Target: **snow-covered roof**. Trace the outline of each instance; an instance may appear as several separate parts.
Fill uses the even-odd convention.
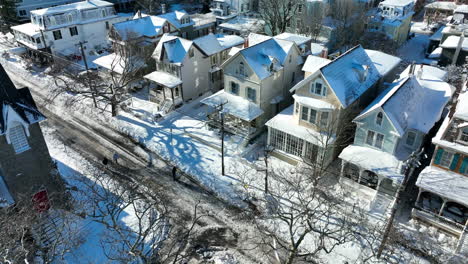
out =
[[[322,52],[326,47],[322,44],[316,43],[311,43],[311,53],[312,55],[316,55],[317,56],[321,54]]]
[[[457,173],[446,170],[432,166],[428,166],[419,175],[417,180],[416,185],[421,188],[436,194],[440,196],[454,201],[464,205],[464,206],[468,206],[468,177],[461,175]]]
[[[294,94],[293,97],[295,101],[295,102],[299,102],[300,104],[309,106],[319,110],[331,110],[335,109],[334,105],[323,100],[318,99],[306,96],[302,96],[297,94]]]
[[[114,24],[113,25],[114,29],[124,41],[131,39],[135,39],[141,37],[149,37],[151,38],[162,34],[163,27],[167,20],[156,16],[146,16],[139,18]]]
[[[447,81],[448,79],[448,73],[445,71],[437,67],[428,65],[424,65],[420,64],[421,65],[416,65],[415,70],[415,74],[418,70],[422,70],[422,73],[421,78],[424,79],[434,80],[435,81],[440,80]],[[407,67],[400,75],[400,77],[405,77],[409,75],[409,73],[410,67]]]
[[[161,38],[152,55],[154,58],[161,59],[164,54],[170,63],[181,64],[192,46],[193,42],[176,36],[172,36],[168,34],[164,34],[162,38]]]
[[[115,53],[112,53],[107,55],[99,57],[92,62],[99,66],[100,66],[108,70],[110,70],[119,74],[123,74],[124,72],[129,73],[134,72],[140,69],[146,65],[143,59],[136,57],[127,58],[123,58],[119,55]]]
[[[263,20],[251,17],[242,16],[238,16],[235,18],[227,21],[219,25],[218,27],[246,34],[252,32],[262,32],[264,29],[265,22]]]
[[[397,67],[401,61],[401,59],[395,56],[390,55],[380,51],[367,49],[366,48],[366,52],[374,64],[381,76],[384,76]]]
[[[232,48],[230,49],[232,50],[230,50],[228,55],[232,57],[233,56],[239,52],[241,49],[242,51],[242,48],[234,47]]]
[[[15,118],[23,123],[27,125],[33,124],[45,120],[45,116],[39,112],[28,88],[16,89],[16,88],[2,66],[0,64],[0,135],[3,135],[7,131],[9,122]]]
[[[287,58],[290,51],[294,46],[295,44],[292,42],[275,39],[273,38],[241,50],[239,52],[245,59],[251,68],[261,80],[266,78],[274,74],[269,70],[269,66],[273,63],[273,64],[277,63],[276,67],[282,67],[284,63]]]
[[[31,23],[26,23],[24,24],[23,24],[11,27],[12,30],[18,31],[29,36],[33,37],[37,37],[41,36],[40,32],[40,28],[36,25]]]
[[[320,70],[323,76],[326,80],[342,105],[343,107],[347,107],[360,97],[364,92],[377,83],[381,76],[375,65],[362,47],[359,45],[349,50],[330,63],[322,67]]]
[[[454,12],[457,13],[468,13],[468,5],[458,5]]]
[[[205,28],[203,27],[209,26],[216,23],[216,16],[213,14],[215,13],[209,12],[211,13],[201,14],[194,14],[190,16],[194,23],[194,27],[201,28]]]
[[[225,35],[221,34],[213,35],[215,34],[210,34],[193,40],[193,43],[204,53],[209,56],[230,48],[234,46],[240,45],[244,43],[243,38],[233,35]]]
[[[404,6],[408,5],[415,2],[413,1],[415,0],[385,0],[380,3],[381,5],[396,6]]]
[[[427,133],[441,117],[444,108],[451,96],[452,90],[449,84],[435,77],[429,78],[410,76],[404,76],[403,78],[395,82],[375,99],[355,120],[359,120],[375,110],[382,109],[388,117],[396,129],[400,136],[404,135],[405,131],[409,129],[414,129],[422,132]]]
[[[10,193],[6,184],[1,174],[0,177],[0,208],[3,207],[7,207],[13,204],[14,204],[14,200]]]
[[[302,69],[302,71],[309,72],[315,72],[324,66],[331,62],[331,60],[317,56],[309,55],[306,60]]]
[[[183,10],[179,10],[181,11],[176,11],[158,15],[161,18],[163,18],[167,20],[178,29],[189,26],[194,25],[194,21],[190,19],[190,22],[188,23],[181,24],[181,19],[184,18],[189,17],[187,12]]]
[[[438,47],[432,51],[429,55],[428,58],[431,59],[436,59],[440,58],[443,50],[441,47]]]
[[[300,46],[312,40],[310,37],[308,37],[296,34],[285,32],[275,36],[274,38],[290,41],[297,43],[295,44],[299,46]]]
[[[464,91],[466,92],[460,94],[458,98],[458,101],[456,109],[454,115],[454,117],[462,119],[468,121],[468,92]]]
[[[81,10],[92,9],[98,7],[105,7],[107,6],[112,7],[113,5],[114,4],[106,1],[98,0],[86,0],[88,1],[83,1],[69,4],[56,6],[42,9],[34,10],[30,11],[34,15],[41,15],[50,14],[61,13],[76,10]]]
[[[268,40],[272,38],[271,36],[263,35],[264,34],[253,33],[251,32],[248,36],[247,38],[248,42],[249,45],[252,46],[262,42]]]
[[[404,176],[401,173],[401,167],[403,162],[399,160],[393,155],[389,153],[379,150],[371,148],[360,146],[355,145],[351,145],[347,147],[340,153],[339,158],[345,161],[356,165],[366,170],[369,170],[377,174],[391,179],[398,182],[402,181]]]
[[[457,6],[454,2],[444,1],[438,1],[436,2],[430,3],[426,5],[425,6],[426,9],[437,9],[449,11],[450,10],[454,10],[458,7]]]
[[[299,138],[311,143],[315,145],[322,146],[326,144],[332,144],[336,138],[333,136],[329,136],[325,134],[309,128],[299,125],[297,119],[295,119],[293,115],[294,108],[293,104],[278,114],[267,122],[266,126],[279,130],[292,135]]]
[[[457,48],[460,38],[460,36],[456,36],[452,35],[453,36],[449,36],[439,47],[453,49]],[[465,38],[462,43],[462,50],[467,51],[468,51],[468,38]]]
[[[249,122],[255,119],[264,113],[262,109],[254,103],[250,101],[239,96],[237,96],[221,90],[215,94],[208,97],[200,101],[202,103],[212,107],[218,107],[220,104],[227,103],[223,105],[223,112],[241,119]]]
[[[175,76],[165,72],[159,71],[155,71],[151,73],[144,76],[144,78],[148,79],[168,88],[173,88],[183,83],[181,79]]]

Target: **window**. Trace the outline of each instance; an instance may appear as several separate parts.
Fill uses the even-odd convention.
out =
[[[316,95],[322,96],[326,96],[326,87],[320,81],[316,81],[311,84],[310,92]]]
[[[106,13],[104,9],[102,10],[101,11],[102,17],[106,17]]]
[[[299,112],[299,105],[296,101],[295,106],[295,113],[298,114]]]
[[[26,10],[19,10],[19,15],[22,16],[26,16],[27,14]]]
[[[191,48],[189,50],[189,56],[191,59],[194,55],[194,50],[195,49]]]
[[[382,125],[383,119],[383,113],[381,112],[379,112],[376,117],[376,124],[380,126]]]
[[[239,84],[235,83],[236,82],[231,82],[231,93],[237,95],[239,95]]]
[[[377,133],[376,138],[375,144],[374,146],[380,149],[383,147],[384,137],[384,135],[379,133]]]
[[[36,38],[36,43],[39,44],[41,43],[41,39],[39,38],[40,37]]]
[[[383,147],[384,139],[384,135],[379,133],[373,132],[375,131],[368,130],[366,140],[366,144],[371,145],[369,146],[374,146],[380,149]],[[374,140],[375,138],[375,142]]]
[[[10,141],[14,149],[17,154],[25,151],[29,149],[30,148],[23,128],[21,124],[16,125],[10,129],[9,134]]]
[[[446,151],[444,150],[441,157],[439,165],[444,167],[449,168],[451,164],[454,154],[451,152]]]
[[[63,39],[62,38],[61,31],[59,30],[55,30],[57,31],[53,31],[53,35],[55,40]]]
[[[309,109],[307,107],[303,106],[302,107],[302,114],[301,119],[305,121],[308,121],[309,120],[308,115]]]
[[[295,72],[292,73],[291,83],[294,83],[295,81]]]
[[[69,29],[71,37],[72,36],[78,35],[78,31],[76,25],[75,27],[70,27]]]
[[[371,145],[372,147],[373,143],[375,132],[369,130],[367,133],[366,142],[366,144]]]
[[[107,22],[106,20],[105,25],[107,30],[110,28],[108,20]]]
[[[309,122],[315,124],[316,124],[317,118],[317,111],[314,109],[310,109],[310,115]]]
[[[248,100],[253,101],[251,102],[256,102],[256,90],[252,88],[248,87],[247,88],[247,94]]]
[[[298,7],[298,12],[299,14],[302,13],[303,8],[302,4],[299,4]]]
[[[416,138],[416,133],[412,131],[409,131],[407,135],[406,141],[406,145],[411,146],[413,146],[415,142]]]
[[[320,121],[320,125],[322,128],[327,126],[328,125],[329,113],[330,112],[321,112]]]
[[[177,86],[175,89],[175,96],[178,97],[179,97],[179,89]]]
[[[464,142],[468,142],[468,128],[465,128],[461,130],[460,133],[459,140],[463,141]]]
[[[239,64],[239,73],[240,75],[245,76],[245,71],[244,64],[245,63],[241,62]]]
[[[217,55],[216,54],[212,56],[211,57],[211,64],[214,65],[217,63]]]

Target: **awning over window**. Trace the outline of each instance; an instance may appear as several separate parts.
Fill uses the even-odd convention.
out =
[[[182,80],[173,75],[169,74],[165,72],[157,71],[156,71],[144,76],[144,78],[148,79],[156,83],[169,88],[174,88],[179,85],[182,84]]]

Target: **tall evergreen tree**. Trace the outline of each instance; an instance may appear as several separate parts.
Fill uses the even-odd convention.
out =
[[[0,31],[4,32],[8,31],[11,26],[16,24],[18,20],[16,10],[16,5],[18,1],[19,0],[0,0]]]

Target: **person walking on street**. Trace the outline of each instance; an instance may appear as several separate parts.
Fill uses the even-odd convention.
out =
[[[174,166],[172,170],[172,174],[173,178],[174,181],[178,181],[177,177],[176,173],[177,175],[177,168]]]

